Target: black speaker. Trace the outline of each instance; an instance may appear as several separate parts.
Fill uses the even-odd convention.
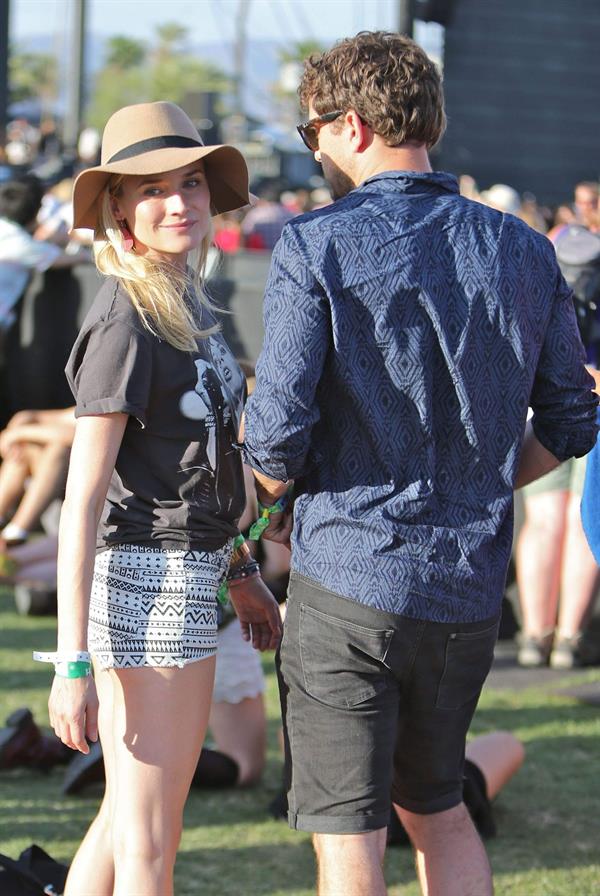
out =
[[[436,22],[444,26],[450,25],[453,19],[457,0],[416,0],[415,17],[426,22]]]

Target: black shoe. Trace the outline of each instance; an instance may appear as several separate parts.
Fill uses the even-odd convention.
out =
[[[268,810],[275,820],[288,820],[288,802],[287,793],[285,790],[281,790],[268,805]]]
[[[47,771],[57,764],[64,764],[70,760],[72,751],[61,742],[54,734],[48,735],[43,734],[35,722],[31,712],[26,706],[16,710],[7,718],[5,723],[6,727],[0,730],[0,769],[7,769],[22,766],[32,767],[42,771]]]
[[[64,795],[76,795],[89,785],[105,782],[105,774],[102,750],[100,740],[89,744],[90,749],[88,754],[78,754],[71,761],[65,773],[62,789]]]

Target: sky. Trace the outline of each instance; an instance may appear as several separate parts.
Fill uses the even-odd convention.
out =
[[[325,41],[353,34],[362,29],[396,29],[399,0],[243,0],[247,5],[247,33],[249,38],[266,38],[288,43],[309,38]],[[87,0],[87,14],[90,31],[100,35],[123,34],[143,39],[150,38],[156,25],[170,20],[187,26],[191,43],[217,43],[230,44],[234,37],[236,16],[242,0],[167,0],[97,0]],[[41,33],[51,33],[60,41],[74,4],[81,0],[10,0],[10,38],[16,42]],[[420,23],[421,30],[428,27]]]
[[[187,42],[190,47],[212,45],[208,59],[229,71],[233,70],[236,20],[243,3],[246,11],[246,35],[250,43],[263,39],[283,48],[309,38],[330,47],[339,38],[352,35],[361,30],[397,30],[399,0],[165,0],[86,0],[86,31],[96,39],[87,61],[88,73],[101,64],[103,39],[117,34],[151,42],[155,34],[155,26],[173,21],[188,28]],[[10,0],[9,32],[11,44],[16,47],[52,52],[61,62],[61,87],[58,107],[65,101],[67,84],[71,73],[69,43],[77,0]],[[244,84],[246,111],[255,115],[272,101],[271,93],[265,94],[265,83],[271,83],[277,77],[268,66],[266,57],[256,58],[257,48],[246,56]],[[440,26],[415,22],[415,39],[439,62],[442,39]],[[277,58],[272,46],[269,54],[273,65]]]
[[[393,28],[398,0],[246,0],[248,7],[247,29],[249,37],[288,40],[335,38],[365,28]],[[150,37],[155,26],[168,20],[180,22],[189,28],[191,39],[195,42],[210,42],[229,41],[234,37],[236,15],[241,0],[159,0],[87,0],[88,22],[95,33],[109,35],[119,33],[143,38]],[[11,0],[11,36],[17,40],[24,36],[63,28],[73,0]]]

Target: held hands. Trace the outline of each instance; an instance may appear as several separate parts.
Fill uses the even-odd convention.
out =
[[[293,527],[293,509],[290,507],[280,513],[274,513],[270,515],[269,523],[261,535],[264,539],[282,544],[290,550],[290,538]]]
[[[229,583],[229,598],[241,623],[242,637],[247,641],[251,641],[254,648],[263,651],[269,649],[274,649],[278,646],[282,632],[281,621],[278,604],[260,576],[256,575],[248,578]]]
[[[50,723],[56,734],[64,744],[85,754],[90,753],[86,738],[95,742],[98,738],[98,701],[94,679],[91,675],[80,678],[66,678],[55,674],[48,705],[49,709]]]

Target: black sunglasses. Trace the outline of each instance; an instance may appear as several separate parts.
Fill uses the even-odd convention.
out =
[[[342,115],[344,111],[338,110],[317,116],[304,123],[297,126],[297,130],[306,147],[312,152],[318,151],[318,141],[320,128],[325,124],[332,122]]]

